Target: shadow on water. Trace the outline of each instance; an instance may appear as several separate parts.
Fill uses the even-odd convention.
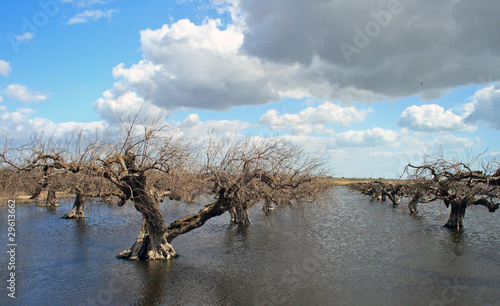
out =
[[[231,224],[227,226],[227,228],[224,237],[224,244],[227,248],[229,250],[237,249],[241,247],[245,249],[248,245],[249,235],[250,235],[249,231],[250,225],[241,225]]]
[[[168,279],[174,267],[174,261],[159,261],[157,262],[151,261],[139,262],[134,263],[140,275],[140,279],[142,286],[136,305],[160,305],[166,302],[166,298],[165,294],[168,283]]]

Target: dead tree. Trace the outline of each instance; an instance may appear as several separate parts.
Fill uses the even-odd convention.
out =
[[[319,179],[323,176],[323,163],[320,158],[315,158],[305,154],[299,146],[283,141],[276,137],[264,139],[256,138],[233,138],[217,137],[211,134],[207,152],[206,169],[214,185],[213,189],[219,200],[223,201],[228,208],[231,218],[231,223],[238,224],[250,224],[249,211],[255,204],[260,203],[265,207],[271,207],[271,203],[278,205],[288,204],[292,202],[299,203],[317,201],[319,193],[329,187]]]
[[[71,188],[71,193],[75,194],[75,198],[72,209],[61,218],[68,219],[79,219],[86,218],[84,210],[87,202],[93,200],[101,199],[101,201],[105,202],[115,195],[120,195],[114,186],[102,177],[92,176],[85,167],[82,167],[79,172],[70,175],[69,179],[72,181]]]
[[[500,187],[497,183],[500,178],[496,175],[498,170],[494,173],[490,170],[491,166],[483,167],[483,171],[472,171],[472,163],[465,163],[461,161],[450,161],[441,157],[432,159],[426,159],[423,165],[415,166],[410,164],[406,167],[405,171],[410,179],[417,182],[416,186],[413,190],[414,197],[418,196],[423,197],[419,202],[438,200],[442,200],[447,207],[451,207],[449,219],[444,226],[448,228],[459,229],[463,228],[466,208],[471,205],[482,205],[488,208],[489,212],[493,212],[499,207],[500,193]]]
[[[56,191],[67,189],[66,181],[62,178],[67,172],[64,165],[61,145],[62,143],[52,137],[45,137],[41,134],[35,134],[30,139],[28,143],[18,146],[10,145],[9,141],[5,139],[3,151],[0,154],[0,162],[6,164],[13,170],[39,176],[36,187],[31,195],[31,199],[37,200],[37,205],[47,207],[56,207],[61,205],[56,197]],[[45,198],[41,199],[43,192],[47,192]]]
[[[390,199],[393,205],[398,205],[401,200],[404,196],[405,188],[405,184],[399,183],[396,184],[379,181],[372,182],[355,183],[348,185],[348,189],[355,190],[378,200],[384,201],[388,198]]]
[[[117,257],[133,260],[142,259],[168,259],[177,255],[166,237],[168,230],[160,208],[162,197],[158,196],[148,179],[149,174],[155,172],[171,173],[183,167],[190,154],[189,147],[172,128],[158,120],[140,124],[134,119],[129,122],[123,122],[119,134],[112,134],[110,140],[93,165],[94,175],[101,176],[109,181],[118,189],[119,205],[124,205],[126,201],[132,201],[135,207],[142,215],[142,227],[133,245],[128,249],[117,255]]]

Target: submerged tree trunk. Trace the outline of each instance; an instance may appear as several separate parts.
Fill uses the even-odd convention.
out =
[[[264,204],[263,206],[263,210],[267,215],[275,210],[275,206],[274,204],[271,200],[267,199],[266,199]]]
[[[391,185],[386,189],[384,189],[384,192],[391,201],[394,206],[397,206],[401,200],[402,198],[402,196],[400,192],[400,187],[399,187]]]
[[[422,196],[422,193],[418,192],[414,194],[413,198],[409,201],[408,206],[408,208],[410,212],[410,214],[417,214],[418,212],[418,205],[419,201]]]
[[[468,201],[465,199],[461,199],[457,197],[451,200],[445,200],[445,204],[448,206],[451,205],[451,209],[449,218],[444,227],[455,229],[462,229],[464,225],[464,219]]]
[[[116,256],[116,257],[132,260],[146,260],[169,259],[177,256],[176,252],[166,239],[165,233],[155,231],[154,227],[151,227],[147,220],[143,217],[142,225],[136,240],[130,249],[124,251]]]
[[[84,213],[85,200],[86,200],[83,194],[80,189],[75,189],[76,196],[72,210],[64,215],[62,218],[71,219],[77,219],[86,218],[86,216]]]
[[[249,214],[250,208],[251,210],[251,205],[239,204],[235,205],[232,205],[229,209],[229,210],[231,217],[231,221],[229,221],[233,224],[245,225],[250,224]]]
[[[43,200],[38,203],[38,206],[45,207],[55,207],[62,206],[56,197],[56,191],[52,189],[50,189],[47,191],[47,195],[46,199]]]
[[[131,175],[125,181],[127,185],[122,191],[126,194],[130,195],[137,210],[142,213],[143,221],[141,229],[132,247],[117,255],[117,257],[132,260],[148,260],[169,259],[176,256],[176,253],[171,245],[167,241],[167,228],[162,214],[160,208],[160,202],[156,200],[151,194],[147,192],[145,175]]]

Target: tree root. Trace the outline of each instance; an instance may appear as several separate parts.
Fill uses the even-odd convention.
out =
[[[79,219],[86,218],[86,216],[84,213],[84,211],[77,211],[74,207],[70,212],[66,213],[62,218],[69,219]]]
[[[154,236],[150,235],[148,226],[145,220],[143,220],[143,224],[135,242],[130,249],[128,249],[115,256],[118,258],[132,260],[164,260],[173,258],[177,256],[176,252],[168,242],[165,234],[161,234]]]

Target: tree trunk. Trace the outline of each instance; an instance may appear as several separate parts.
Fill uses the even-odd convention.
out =
[[[146,260],[169,259],[177,256],[177,255],[172,246],[167,242],[165,234],[161,234],[161,232],[156,232],[154,229],[143,216],[142,226],[135,242],[130,249],[124,251],[116,256],[118,258],[122,258],[132,260]]]
[[[393,204],[395,206],[399,205],[399,203],[402,198],[401,194],[400,193],[400,189],[399,187],[395,187],[391,185],[387,190],[384,190],[384,192],[389,198]]]
[[[56,191],[52,189],[48,189],[46,199],[38,203],[38,206],[45,207],[56,207],[61,206],[60,202],[57,200],[56,195]]]
[[[396,193],[392,193],[392,192],[387,194],[393,205],[395,206],[399,205],[399,203],[402,197]]]
[[[275,210],[275,206],[274,204],[271,200],[267,199],[266,199],[264,204],[263,206],[263,210],[267,215]]]
[[[137,210],[142,213],[143,221],[141,229],[134,244],[128,249],[117,255],[117,257],[132,260],[148,260],[169,259],[175,257],[176,253],[171,245],[167,241],[167,228],[162,214],[160,208],[160,202],[155,200],[153,196],[146,191],[146,178],[142,175],[132,175],[123,181],[128,185],[122,191],[125,193],[132,191],[132,199]]]
[[[227,201],[220,197],[216,202],[206,205],[200,209],[198,213],[188,215],[171,223],[171,224],[168,228],[167,241],[170,243],[176,237],[180,235],[202,226],[205,222],[211,218],[221,215],[227,211],[228,209]]]
[[[410,212],[410,214],[417,214],[418,212],[418,205],[419,201],[422,196],[422,193],[418,192],[413,196],[413,197],[408,204],[408,208]]]
[[[231,221],[229,221],[233,224],[245,225],[250,224],[249,213],[251,206],[251,205],[238,204],[236,205],[231,205],[230,209],[229,210],[231,217]]]
[[[75,190],[76,196],[72,210],[64,215],[62,218],[71,219],[77,219],[86,218],[86,215],[84,214],[85,198],[82,192],[78,189]]]
[[[451,208],[450,215],[448,220],[444,226],[445,227],[453,229],[462,229],[464,225],[464,219],[467,206],[467,200],[463,199],[458,198],[458,197],[446,202],[448,203],[445,203],[449,205],[451,204]]]

